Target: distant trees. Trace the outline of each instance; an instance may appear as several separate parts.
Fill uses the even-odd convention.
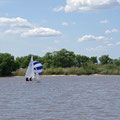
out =
[[[81,55],[76,55],[76,67],[80,67],[85,64],[89,61],[89,57]]]
[[[98,62],[97,57],[91,57],[90,60],[93,64],[98,64]]]
[[[116,59],[112,62],[118,66],[120,66],[120,59]]]
[[[13,71],[19,68],[18,64],[15,60],[14,62],[14,57],[7,53],[0,53],[0,76],[3,76],[10,75],[12,71]]]
[[[92,57],[90,58],[86,56],[82,55],[75,55],[75,53],[71,51],[69,51],[65,49],[61,49],[60,51],[55,51],[51,53],[52,52],[47,52],[44,57],[34,56],[33,54],[34,60],[41,62],[43,64],[44,68],[49,68],[53,67],[54,68],[61,67],[65,68],[70,67],[82,67],[80,66],[85,65],[89,63],[95,64],[98,63],[97,58],[98,57]],[[29,56],[21,57],[17,57],[16,60],[19,64],[19,67],[22,68],[26,68],[28,66],[30,59],[32,55],[27,55]]]
[[[15,60],[14,57],[7,53],[0,53],[0,76],[10,75],[12,71],[15,71],[16,69],[23,68],[27,68],[30,60],[31,56],[33,56],[34,60],[34,61],[38,61],[43,64],[44,69],[53,68],[60,68],[58,67],[66,68],[75,67],[79,68],[82,67],[86,68],[86,66],[88,66],[92,68],[92,66],[96,66],[93,64],[98,64],[98,58],[93,56],[91,57],[90,57],[83,55],[75,55],[75,53],[71,51],[69,51],[65,49],[61,49],[60,51],[48,52],[42,57],[36,56],[37,55],[31,55],[31,54],[27,56],[21,57],[17,57]],[[99,61],[101,65],[112,64],[119,66],[120,66],[120,59],[112,59],[108,56],[110,55],[101,55],[103,56],[99,57]]]
[[[44,63],[43,61],[44,65],[44,67],[47,68],[53,67],[53,57],[52,53],[48,52],[47,52],[43,58]],[[40,60],[40,62],[41,62],[41,61]]]
[[[49,52],[45,54],[44,58],[43,56],[43,61],[45,62],[43,62],[45,67],[47,68],[54,67],[69,67],[74,66],[75,62],[75,56],[74,52],[68,51],[65,49],[63,49],[59,51],[55,51],[52,53]]]
[[[102,65],[106,64],[110,64],[114,62],[113,61],[109,56],[110,55],[104,55],[99,58],[100,64],[104,64]]]
[[[54,60],[53,64],[54,62],[54,67],[63,67],[63,68],[67,67],[71,67],[75,65],[75,56],[74,52],[70,51],[65,50],[67,49],[63,49],[59,51],[56,51],[53,55],[53,62]]]

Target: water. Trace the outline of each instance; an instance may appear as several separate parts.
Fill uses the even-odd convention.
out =
[[[39,82],[26,82],[23,77],[17,78],[18,77],[4,78],[0,78],[0,120],[120,120],[120,76],[60,76],[58,77],[41,77],[41,81]]]

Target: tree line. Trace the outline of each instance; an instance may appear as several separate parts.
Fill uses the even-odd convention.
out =
[[[90,57],[83,55],[76,54],[78,55],[76,55],[73,51],[69,51],[65,49],[61,49],[60,51],[48,52],[42,57],[35,55],[31,55],[31,54],[27,56],[22,57],[18,57],[16,58],[10,54],[8,53],[0,53],[0,76],[4,76],[11,75],[12,72],[17,70],[18,69],[23,68],[27,68],[30,61],[31,56],[33,56],[34,61],[38,61],[43,64],[43,68],[45,69],[54,68],[60,68],[58,67],[65,68],[78,67],[78,68],[87,66],[91,64],[92,65],[96,64],[101,65],[111,64],[113,65],[120,66],[120,58],[118,59],[113,59],[108,56],[110,55],[102,55],[101,57],[97,58],[96,56]]]

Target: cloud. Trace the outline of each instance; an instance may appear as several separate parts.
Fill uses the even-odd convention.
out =
[[[7,30],[4,31],[4,34],[18,34],[22,37],[29,37],[31,36],[36,37],[34,36],[41,37],[47,37],[58,36],[62,35],[62,33],[53,29],[49,28],[45,28],[36,26],[30,23],[25,19],[19,17],[15,18],[2,18],[4,17],[0,18],[0,26],[7,26]],[[11,29],[8,29],[9,28]]]
[[[85,51],[90,52],[102,52],[107,51],[113,48],[115,46],[113,44],[110,44],[106,45],[100,45],[96,47],[90,48],[85,48]]]
[[[110,43],[106,45],[109,47],[114,47],[114,44]]]
[[[109,39],[111,38],[106,38],[103,36],[96,36],[98,37],[91,35],[85,35],[77,40],[79,41],[77,42],[82,42],[91,40],[98,41],[102,41],[100,40],[105,41],[111,40]]]
[[[90,52],[101,52],[108,51],[108,50],[120,45],[120,42],[116,42],[118,43],[113,43],[115,44],[111,43],[104,45],[100,45],[96,47],[89,48],[85,48],[85,51]]]
[[[66,22],[62,22],[63,27],[64,26],[68,26],[69,24]]]
[[[120,45],[120,42],[118,42],[114,43],[115,44],[111,43],[107,44],[107,46],[111,47],[115,47]]]
[[[22,28],[26,27],[24,28],[29,27],[27,28],[31,27],[29,28],[35,27],[25,19],[19,17],[15,18],[10,18],[0,17],[0,26],[4,26],[17,27],[24,27]]]
[[[65,12],[82,12],[87,11],[85,12],[90,11],[94,11],[99,10],[110,9],[120,7],[120,0],[66,0],[66,4],[64,8],[62,7],[61,7],[58,9],[55,10],[58,11],[56,10],[60,11],[64,9]]]
[[[108,47],[100,45],[100,46],[95,47],[91,48],[85,48],[85,51],[89,52],[93,52],[106,51],[108,50]]]
[[[45,47],[47,48],[40,50],[44,53],[56,51],[58,51],[58,48],[53,47],[49,46],[50,47]]]
[[[120,45],[120,42],[117,42],[116,45]]]
[[[64,10],[64,7],[62,6],[60,7],[54,8],[53,11],[58,12]]]
[[[109,34],[114,33],[119,31],[117,29],[113,29],[111,30],[107,30],[106,29],[105,34]]]
[[[119,4],[120,2],[120,0],[116,0],[118,1]]]
[[[9,29],[3,32],[6,34],[20,34],[26,31],[25,29]]]
[[[26,31],[21,34],[22,37],[28,37],[32,36],[45,37],[55,36],[59,36],[63,34],[62,33],[53,29],[40,27],[41,28],[37,28],[29,30]]]
[[[103,20],[99,22],[102,24],[106,24],[110,22],[107,20]]]

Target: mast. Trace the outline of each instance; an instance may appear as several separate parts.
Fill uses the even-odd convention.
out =
[[[34,77],[34,71],[33,60],[33,56],[31,56],[31,58],[32,70],[31,77]]]
[[[29,77],[29,78],[34,76],[34,72],[33,61],[33,56],[31,56],[31,59],[28,67],[26,73],[25,77]]]

